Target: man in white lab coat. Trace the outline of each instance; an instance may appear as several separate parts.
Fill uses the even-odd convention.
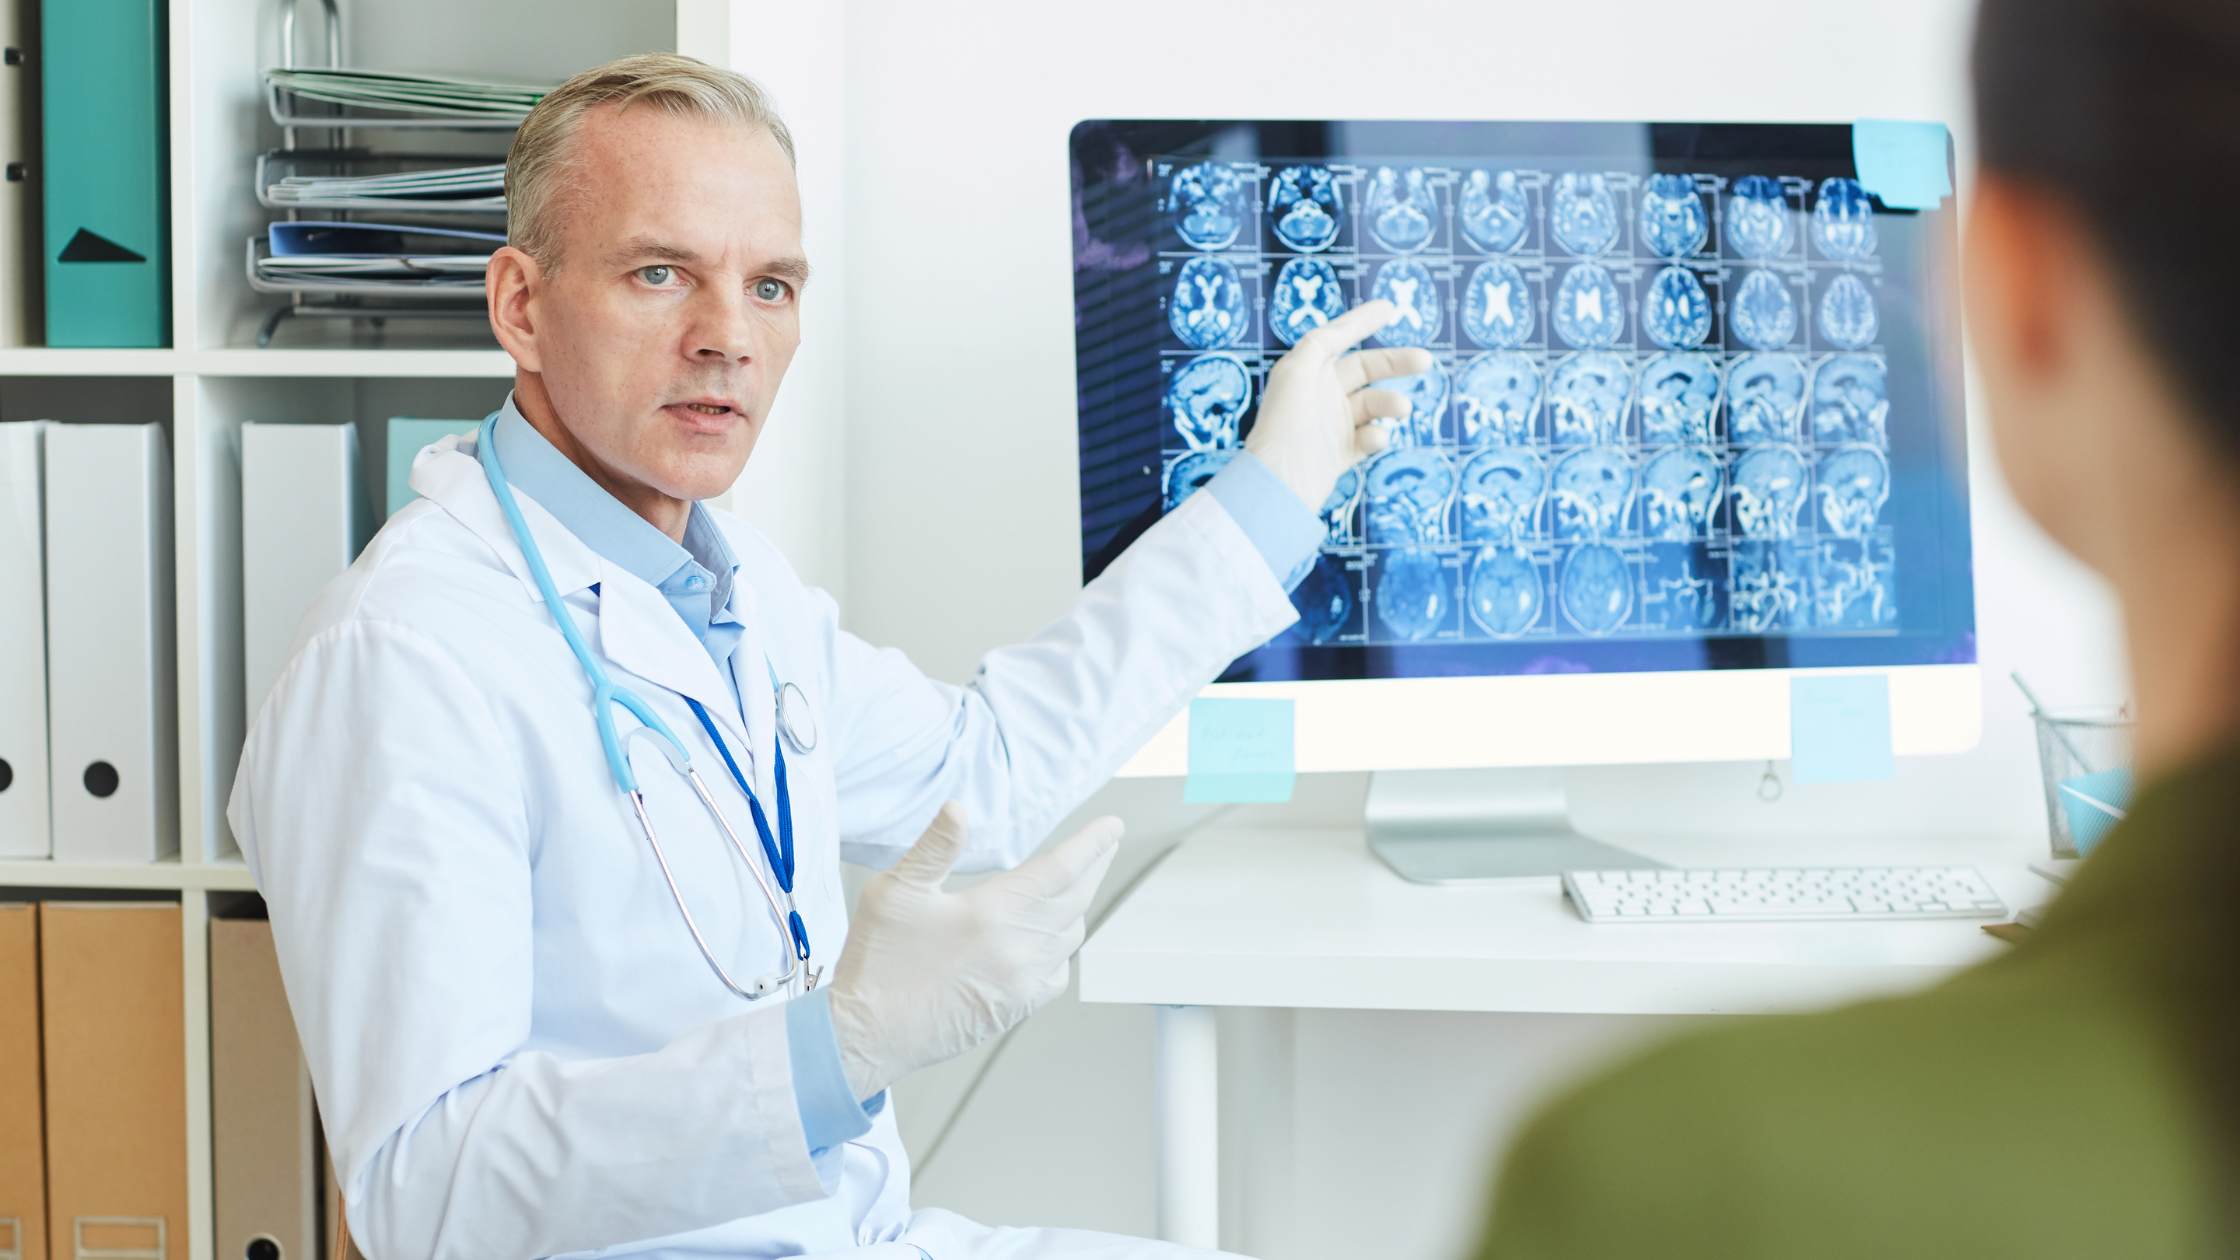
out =
[[[1228,662],[1295,620],[1287,595],[1322,539],[1315,506],[1406,404],[1366,382],[1425,369],[1424,351],[1344,352],[1391,313],[1364,307],[1306,339],[1272,374],[1244,455],[1145,534],[1034,641],[990,653],[969,686],[944,685],[838,629],[836,608],[749,526],[700,504],[738,478],[796,345],[806,278],[789,135],[751,82],[666,54],[588,71],[550,96],[519,132],[508,166],[511,242],[489,269],[491,324],[519,366],[514,394],[474,437],[429,447],[413,465],[418,494],[305,616],[283,675],[253,721],[229,815],[266,900],[356,1239],[372,1260],[497,1260],[558,1254],[772,1257],[862,1249],[899,1258],[1172,1252],[1165,1245],[1077,1231],[995,1229],[908,1205],[908,1165],[883,1091],[900,1076],[992,1037],[1062,990],[1086,906],[1120,833],[1107,819],[1031,858],[1047,833]],[[736,841],[666,759],[648,719],[674,733]],[[842,859],[883,867],[849,923],[837,868]],[[961,895],[941,891],[949,870],[1016,867]],[[635,713],[595,696],[592,670],[642,699]],[[594,723],[595,699],[616,723],[619,769]],[[644,815],[617,783],[636,771]],[[971,318],[971,286],[958,285],[956,318]]]

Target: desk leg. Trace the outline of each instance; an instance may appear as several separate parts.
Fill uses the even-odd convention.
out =
[[[1210,1007],[1156,1006],[1155,1083],[1158,1155],[1158,1227],[1161,1240],[1211,1250],[1219,1247],[1219,1127],[1216,1010]]]

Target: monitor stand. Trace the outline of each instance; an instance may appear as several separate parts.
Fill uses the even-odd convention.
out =
[[[1661,868],[1666,864],[1580,835],[1573,827],[1560,768],[1378,771],[1372,777],[1364,813],[1369,847],[1394,870],[1409,881],[1428,884],[1458,884],[1519,877],[1552,876],[1567,870]]]

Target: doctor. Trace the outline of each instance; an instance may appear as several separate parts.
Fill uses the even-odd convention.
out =
[[[1391,313],[1362,307],[1308,338],[1274,370],[1246,455],[1149,531],[1032,642],[990,653],[969,686],[947,686],[837,628],[837,608],[744,523],[700,504],[738,479],[795,349],[806,281],[790,136],[751,81],[678,56],[654,54],[579,74],[544,100],[519,131],[507,168],[511,241],[489,268],[490,322],[519,367],[512,397],[475,434],[421,451],[411,481],[418,494],[306,614],[284,674],[253,722],[228,814],[269,910],[356,1240],[372,1260],[498,1260],[559,1254],[769,1257],[854,1250],[899,1258],[1175,1252],[1163,1244],[1064,1230],[1000,1230],[909,1205],[908,1165],[884,1091],[907,1072],[970,1049],[1062,991],[1087,904],[1120,836],[1108,818],[1030,858],[1048,832],[1230,660],[1295,620],[1287,592],[1319,546],[1318,504],[1405,402],[1365,383],[1425,369],[1424,351],[1344,352]],[[849,923],[837,868],[842,858],[881,867]],[[963,894],[941,890],[951,869],[1016,868]]]

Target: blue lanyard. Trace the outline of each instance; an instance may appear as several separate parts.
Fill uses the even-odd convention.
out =
[[[720,732],[705,709],[697,700],[686,695],[685,700],[711,738],[735,781],[746,798],[764,852],[780,889],[790,897],[793,891],[795,870],[793,829],[782,736],[774,740],[775,761],[774,766],[779,816],[778,838],[774,839],[764,809],[736,762]],[[788,923],[798,959],[806,961],[810,956],[810,948],[804,923],[797,910],[788,908]]]

